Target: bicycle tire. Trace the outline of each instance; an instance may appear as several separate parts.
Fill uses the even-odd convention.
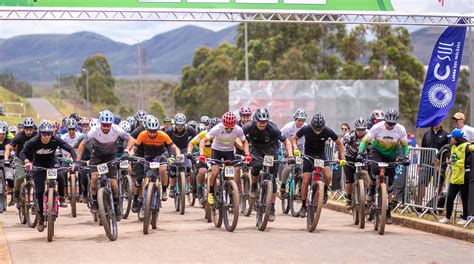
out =
[[[378,198],[380,207],[380,213],[379,211],[376,218],[377,230],[379,235],[383,235],[385,230],[386,220],[387,207],[388,207],[387,187],[385,183],[381,183],[379,187],[380,191],[380,194]]]
[[[153,205],[151,209],[151,225],[152,229],[157,229],[157,223],[159,215],[160,208],[161,202],[161,184],[157,184],[156,187],[156,191],[154,191],[152,198],[152,205]]]
[[[288,214],[290,210],[290,201],[289,197],[290,195],[289,193],[285,193],[285,194],[283,197],[280,193],[281,201],[281,205],[282,213],[284,214]],[[284,178],[288,179],[286,181],[286,186],[288,186],[291,181],[289,180],[290,176],[291,169],[289,166],[285,166],[282,171],[281,175],[282,179]]]
[[[360,223],[359,221],[359,226],[362,230],[363,229],[365,228],[365,221],[366,207],[365,190],[366,190],[364,181],[361,179],[359,179],[358,182],[358,193],[359,191],[358,198],[358,204],[359,204],[358,208]]]
[[[186,198],[185,185],[186,184],[185,179],[185,174],[184,172],[180,172],[179,177],[180,177],[179,186],[179,191],[180,189],[179,196],[179,211],[181,215],[184,215],[185,213]]]
[[[256,218],[257,222],[257,229],[260,231],[264,231],[266,228],[270,214],[271,209],[272,197],[272,182],[269,180],[264,180],[262,187],[260,191],[261,193],[259,197],[263,200],[258,202],[258,206]]]
[[[290,185],[289,204],[290,208],[290,212],[293,217],[299,217],[299,209],[298,211],[295,207],[295,202],[297,201],[296,196],[296,190],[298,190],[298,187],[301,186],[301,181],[297,180],[295,176],[295,178],[292,184],[293,184],[292,188]]]
[[[50,242],[52,241],[54,234],[54,200],[55,196],[54,192],[55,192],[53,188],[48,188],[48,198],[47,205],[48,203],[47,222],[47,241]]]
[[[223,218],[225,227],[227,231],[232,232],[234,231],[237,225],[240,212],[239,209],[239,196],[240,196],[237,185],[234,180],[228,180],[226,185],[226,195],[225,199],[227,203],[222,205],[223,207]],[[232,219],[229,218],[230,215],[232,215]]]
[[[214,187],[214,195],[215,199],[214,204],[212,207],[211,212],[212,219],[214,223],[215,227],[220,228],[222,224],[223,219],[221,210],[222,206],[220,204],[220,199],[219,195],[220,195],[219,185],[220,185],[218,180],[216,180],[216,183]]]
[[[324,195],[324,182],[320,181],[319,181],[311,187],[314,188],[314,189],[310,198],[307,214],[307,228],[309,232],[313,232],[316,228],[319,221],[323,205]]]
[[[70,180],[70,191],[71,189],[70,195],[70,199],[71,211],[72,217],[74,217],[75,218],[77,214],[76,207],[76,192],[77,194],[76,186],[76,182],[77,176],[76,178],[76,173],[71,173],[69,178]]]
[[[242,188],[242,192],[240,196],[240,205],[242,213],[245,216],[249,216],[251,213],[253,205],[250,203],[249,192],[250,194],[251,182],[250,177],[248,173],[244,173],[242,174],[242,178],[241,180],[243,185]]]
[[[26,224],[27,222],[25,208],[25,198],[27,197],[24,197],[25,193],[25,183],[23,182],[20,186],[20,201],[18,201],[19,205],[18,207],[18,211],[19,219],[21,224]],[[4,201],[3,192],[2,190],[1,195],[2,195],[1,200]]]
[[[359,225],[360,221],[359,206],[360,206],[359,201],[359,190],[358,181],[356,181],[353,185],[351,196],[352,196],[351,200],[352,206],[351,212],[353,220],[353,224],[355,225]]]
[[[108,192],[107,194],[105,188],[100,188],[98,192],[97,201],[98,199],[99,215],[100,220],[108,238],[112,241],[115,241],[117,238],[117,226],[115,214],[111,208],[110,199]]]
[[[132,196],[132,180],[130,175],[125,175],[122,180],[122,193],[121,197],[122,201],[122,217],[123,219],[127,219],[129,215],[131,210]]]
[[[186,194],[186,196],[189,206],[192,207],[195,205],[196,198],[195,191],[196,188],[194,176],[192,174],[190,177],[186,177],[186,185],[188,190]]]
[[[37,212],[37,203],[35,195],[36,195],[34,185],[30,184],[28,184],[26,188],[27,188],[27,197],[25,209],[26,214],[27,224],[30,228],[34,228],[36,227],[39,220],[39,216]],[[32,217],[34,214],[34,218]]]
[[[152,198],[154,190],[154,186],[155,186],[154,182],[150,182],[146,188],[146,190],[144,194],[144,200],[145,198],[144,205],[145,206],[144,213],[143,228],[143,232],[145,235],[149,233],[149,229],[151,220],[151,214]]]

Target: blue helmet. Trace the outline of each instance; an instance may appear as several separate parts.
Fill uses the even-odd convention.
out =
[[[114,124],[118,125],[119,123],[120,125],[121,120],[121,116],[119,115],[114,115]]]

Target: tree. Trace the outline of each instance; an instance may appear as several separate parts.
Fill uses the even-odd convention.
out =
[[[457,112],[461,112],[465,114],[465,118],[467,121],[470,120],[470,88],[469,84],[470,72],[468,69],[462,69],[459,73],[458,81],[457,86],[453,108],[450,110],[449,117],[451,117]],[[450,129],[453,125],[450,118],[448,118],[447,124]]]
[[[150,113],[156,117],[160,120],[164,120],[162,119],[167,116],[167,114],[164,108],[160,102],[159,101],[155,101],[151,104]]]
[[[32,85],[28,83],[21,81],[17,80],[13,74],[11,73],[4,73],[0,74],[0,86],[1,86],[10,91],[23,97],[32,97],[33,91]]]
[[[80,94],[83,99],[87,100],[87,79],[88,77],[89,93],[89,98],[91,103],[103,104],[107,106],[118,106],[120,101],[113,91],[113,88],[115,84],[111,69],[106,57],[102,55],[95,55],[89,57],[85,60],[81,69],[81,74],[77,81],[77,87],[79,90]]]

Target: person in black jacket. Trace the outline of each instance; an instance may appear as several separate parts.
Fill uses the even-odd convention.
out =
[[[34,166],[46,168],[54,168],[59,166],[55,154],[58,147],[70,153],[74,165],[76,161],[76,154],[73,148],[63,140],[57,136],[53,136],[53,125],[47,121],[43,121],[39,126],[39,135],[34,137],[26,143],[22,151],[20,152],[19,157],[24,163],[25,170],[32,171]],[[41,233],[44,229],[43,204],[43,199],[46,170],[35,171],[33,176],[36,190],[36,196],[38,203],[39,222],[37,228]],[[64,197],[64,188],[59,188],[59,195]]]

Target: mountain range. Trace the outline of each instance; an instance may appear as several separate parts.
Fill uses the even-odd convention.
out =
[[[106,55],[115,76],[138,76],[138,50],[140,50],[144,67],[141,72],[150,75],[164,75],[179,76],[183,66],[191,63],[195,49],[202,46],[207,46],[213,48],[225,41],[235,45],[237,32],[237,25],[216,32],[196,26],[186,26],[174,30],[159,34],[150,39],[134,45],[130,45],[114,41],[101,35],[90,32],[81,32],[70,34],[56,34],[24,35],[0,40],[0,72],[12,72],[19,79],[29,81],[39,81],[54,80],[58,74],[63,76],[79,74],[83,61],[89,56],[100,53]],[[440,27],[426,27],[411,33],[411,37],[414,48],[413,54],[425,64],[429,61],[434,43],[444,29]],[[467,41],[464,49],[463,64],[467,64],[468,60]]]

